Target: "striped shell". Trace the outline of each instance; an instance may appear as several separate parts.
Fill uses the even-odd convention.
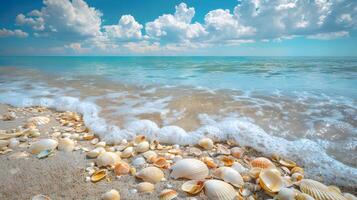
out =
[[[136,177],[137,177],[144,180],[144,181],[149,182],[154,184],[159,182],[164,178],[164,174],[161,169],[160,169],[156,167],[148,167],[143,169],[137,173],[136,172]]]
[[[208,176],[209,172],[208,167],[201,161],[196,159],[192,159],[188,158],[189,159],[183,159],[176,162],[172,167],[171,177],[175,179],[182,178],[192,179],[197,180],[204,179]]]
[[[150,193],[154,191],[155,190],[155,186],[151,183],[147,182],[142,182],[138,184],[137,187],[136,187],[139,192],[148,193]]]
[[[254,167],[263,169],[272,168],[276,166],[268,159],[264,157],[259,157],[257,158],[256,158],[250,162],[250,164],[253,168]]]
[[[28,119],[28,123],[32,123],[38,125],[44,125],[50,122],[50,119],[47,117],[41,116],[37,116],[39,117],[32,117]]]
[[[303,193],[300,193],[296,195],[295,200],[314,200],[314,198],[307,194]]]
[[[213,200],[232,200],[236,198],[237,194],[233,187],[229,184],[223,181],[217,180],[211,179],[213,180],[209,180],[204,183],[205,194],[207,195],[208,199]]]
[[[347,200],[342,195],[336,192],[329,190],[329,188],[325,185],[317,181],[309,179],[302,179],[300,183],[300,190],[304,193],[308,194],[317,200]]]
[[[226,182],[230,183],[231,184],[236,187],[241,188],[244,184],[244,182],[242,176],[235,170],[229,167],[221,167],[217,169],[216,169],[213,174]]]
[[[178,195],[178,194],[175,190],[169,189],[164,189],[159,195],[159,199],[162,200],[171,200],[177,197]]]

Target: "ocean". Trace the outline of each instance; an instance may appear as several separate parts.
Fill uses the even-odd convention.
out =
[[[244,146],[249,146],[267,154],[277,153],[297,161],[305,167],[311,177],[323,177],[325,181],[346,185],[357,186],[357,58],[349,57],[164,57],[0,57],[0,102],[17,106],[27,106],[40,105],[62,110],[76,111],[82,113],[86,124],[106,141],[116,143],[125,138],[131,138],[136,134],[144,134],[151,138],[156,138],[165,143],[192,144],[202,137],[211,137],[217,141],[231,139]]]

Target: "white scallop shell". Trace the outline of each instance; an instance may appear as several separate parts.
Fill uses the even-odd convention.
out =
[[[208,167],[201,161],[196,159],[192,159],[188,158],[189,159],[183,159],[176,162],[172,167],[171,177],[175,179],[182,178],[192,179],[197,180],[204,179],[208,176],[209,172]]]
[[[212,149],[214,146],[214,145],[213,141],[209,138],[204,138],[200,139],[198,143],[199,145],[200,146],[205,149],[208,150]]]
[[[29,149],[30,153],[35,154],[37,154],[45,150],[52,150],[56,148],[58,144],[59,143],[55,140],[51,139],[42,139],[32,144]]]
[[[307,194],[303,193],[300,193],[296,195],[295,200],[316,200],[314,198]]]
[[[159,195],[159,199],[162,200],[171,200],[177,197],[178,195],[178,194],[175,190],[169,189],[164,189]]]
[[[69,152],[73,151],[74,149],[75,144],[74,141],[68,138],[62,138],[64,139],[60,139],[59,142],[58,146],[58,150],[62,151]]]
[[[113,166],[118,163],[119,163],[121,159],[120,158],[116,153],[110,152],[103,152],[97,157],[96,162],[96,163],[98,167],[107,166]]]
[[[31,123],[38,125],[44,125],[50,122],[50,118],[43,116],[39,116],[35,117],[32,117],[28,119],[28,122]]]
[[[148,151],[150,146],[149,142],[145,141],[141,142],[136,146],[136,152],[141,153]]]
[[[300,190],[304,193],[308,194],[317,200],[347,200],[342,195],[336,192],[329,190],[329,188],[325,185],[317,181],[309,179],[302,179],[300,183]]]
[[[209,180],[204,183],[205,193],[210,200],[231,200],[235,199],[237,195],[236,192],[233,187],[229,184],[225,182],[218,180],[217,180],[211,179],[213,180]]]
[[[120,195],[118,191],[113,189],[103,194],[101,198],[103,199],[101,200],[120,200]]]
[[[241,188],[244,184],[244,182],[242,176],[235,170],[229,167],[220,167],[214,171],[214,175],[218,177],[226,182],[230,183],[231,184],[236,187]]]
[[[160,169],[156,167],[148,167],[139,171],[136,175],[136,177],[137,177],[144,180],[144,181],[149,182],[154,184],[159,182],[164,178],[164,174],[161,169]]]

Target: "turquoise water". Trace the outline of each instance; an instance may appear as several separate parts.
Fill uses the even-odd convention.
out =
[[[304,165],[310,176],[323,176],[326,181],[336,184],[357,185],[357,118],[357,58],[307,57],[0,57],[0,102],[18,106],[42,105],[61,110],[77,111],[84,115],[85,123],[101,137],[109,143],[116,143],[125,138],[132,137],[136,134],[143,134],[166,143],[193,144],[201,137],[210,137],[216,140],[234,139],[243,146],[251,146],[267,154],[277,153],[295,160]]]

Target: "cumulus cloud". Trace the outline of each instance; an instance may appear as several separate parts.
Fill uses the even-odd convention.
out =
[[[3,28],[1,29],[0,30],[0,37],[16,37],[23,38],[28,37],[28,33],[25,32],[19,29],[11,30]]]
[[[133,16],[129,15],[122,15],[117,25],[104,26],[105,33],[108,37],[112,38],[128,40],[131,39],[140,39],[142,36],[141,30],[143,26],[137,22]]]

